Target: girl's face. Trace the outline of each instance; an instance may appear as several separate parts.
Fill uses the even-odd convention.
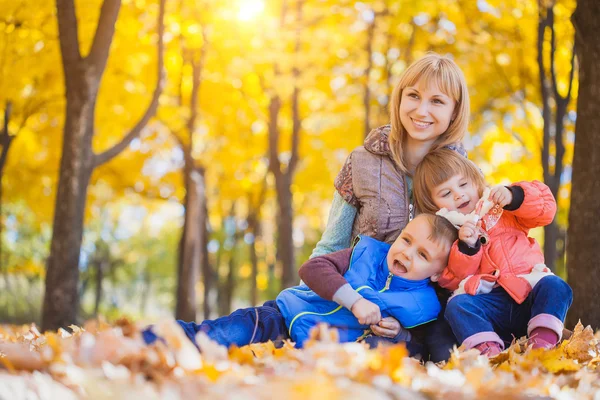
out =
[[[454,176],[445,182],[433,188],[431,194],[434,204],[440,209],[445,208],[451,211],[457,211],[463,214],[468,214],[474,210],[479,197],[478,188],[471,181],[459,174]]]
[[[408,140],[412,140],[417,142],[432,143],[447,130],[453,117],[456,102],[450,97],[441,91],[435,83],[424,82],[420,79],[414,86],[410,86],[403,89],[399,110],[401,123],[408,134]]]

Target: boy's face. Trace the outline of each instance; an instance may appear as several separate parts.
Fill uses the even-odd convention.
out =
[[[425,218],[417,216],[404,229],[388,251],[387,258],[388,267],[391,273],[396,276],[411,280],[421,280],[429,277],[433,281],[437,281],[442,270],[447,264],[451,243],[446,243],[442,240],[435,242],[430,239],[432,231],[429,221]]]
[[[445,182],[433,188],[431,194],[433,202],[439,209],[445,208],[451,211],[457,211],[463,214],[469,214],[474,210],[479,199],[479,194],[478,189],[475,184],[460,174],[457,174]]]

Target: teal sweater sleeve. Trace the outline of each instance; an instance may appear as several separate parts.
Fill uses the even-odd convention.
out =
[[[315,257],[341,250],[350,247],[352,238],[352,229],[357,213],[357,209],[345,201],[336,190],[328,219],[327,225],[320,240],[317,244],[310,257],[311,259]]]

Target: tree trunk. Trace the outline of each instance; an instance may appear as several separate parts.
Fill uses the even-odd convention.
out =
[[[256,210],[250,210],[248,217],[248,225],[249,231],[252,236],[252,240],[249,244],[249,254],[251,262],[251,277],[250,300],[250,304],[253,306],[257,305],[258,301],[258,290],[257,286],[258,268],[258,259],[257,255],[256,242],[259,235],[259,230],[260,228]]]
[[[204,176],[192,165],[193,160],[187,159],[184,167],[186,187],[184,224],[181,242],[181,253],[177,280],[178,278],[175,318],[187,321],[192,321],[196,319],[196,301],[195,286],[197,282],[200,269],[201,249],[203,243],[200,222],[204,213],[204,208],[201,200],[205,197]]]
[[[235,273],[237,269],[237,262],[236,258],[237,248],[237,240],[233,239],[235,240],[233,247],[230,252],[230,255],[228,265],[228,271],[225,284],[223,285],[222,298],[220,305],[219,315],[227,315],[231,313],[232,307],[232,302],[235,289]]]
[[[567,94],[563,96],[559,92],[555,67],[556,60],[556,35],[554,23],[554,3],[546,5],[539,2],[539,12],[537,46],[537,59],[542,106],[543,130],[541,157],[544,181],[550,188],[555,198],[558,197],[564,165],[565,146],[564,141],[564,120],[571,96],[575,68],[574,63],[575,50],[573,50],[571,62],[571,72],[569,77]],[[560,235],[559,227],[555,220],[544,228],[544,255],[546,265],[554,272],[557,256],[557,241]],[[546,55],[544,51],[547,31],[550,33],[549,48]],[[545,63],[547,58],[549,63],[548,68]],[[550,154],[553,147],[555,154]],[[552,103],[556,104],[553,111]],[[550,165],[553,158],[554,166]]]
[[[141,293],[140,304],[140,313],[144,316],[146,313],[149,296],[152,290],[152,282],[151,275],[149,270],[148,265],[145,265],[143,273],[143,289]]]
[[[293,214],[291,186],[291,182],[288,182],[289,178],[288,173],[280,180],[284,181],[277,185],[278,213],[279,227],[278,236],[277,259],[282,272],[281,279],[281,287],[285,288],[296,285],[299,280],[295,266],[294,246],[293,237]]]
[[[138,136],[156,110],[162,88],[164,13],[165,0],[160,0],[158,20],[158,59],[157,84],[148,108],[138,122],[117,144],[100,154],[95,154],[91,148],[94,134],[94,113],[99,86],[105,69],[121,4],[121,0],[104,0],[89,54],[85,57],[81,56],[74,0],[56,0],[59,40],[66,91],[66,112],[63,137],[63,145],[51,243],[47,265],[42,320],[42,330],[53,330],[76,323],[79,301],[78,290],[80,249],[82,240],[85,205],[88,185],[94,168],[109,161],[126,149],[131,141]]]
[[[45,281],[46,288],[44,298],[42,320],[42,329],[45,330],[68,326],[77,322],[77,313],[79,309],[78,285],[79,279],[79,261],[83,230],[84,211],[89,180],[93,169],[93,155],[91,145],[93,130],[95,93],[90,93],[89,83],[71,76],[70,90],[67,90],[67,106],[59,181],[57,192],[52,237]]]
[[[210,263],[208,251],[209,233],[208,227],[209,225],[206,189],[203,194],[202,206],[203,204],[202,212],[203,211],[198,222],[200,226],[201,241],[200,261],[201,265],[200,268],[202,276],[204,288],[203,299],[203,315],[205,319],[210,318],[212,308],[210,300],[210,293],[214,286],[214,275]],[[204,169],[202,170],[202,176],[205,181]]]
[[[94,317],[98,317],[99,309],[102,299],[103,295],[103,287],[104,273],[107,269],[107,263],[110,262],[102,253],[97,261],[96,266],[97,270],[96,275],[96,291],[95,296]]]
[[[568,326],[572,326],[580,318],[584,324],[591,324],[594,329],[600,328],[600,268],[598,268],[598,239],[600,235],[600,225],[597,220],[600,213],[600,143],[598,139],[598,132],[600,128],[600,57],[600,43],[597,38],[597,33],[600,29],[600,3],[595,0],[579,0],[572,18],[576,33],[576,45],[579,68],[579,91],[577,109],[576,134],[573,164],[571,204],[569,218],[567,250],[567,259],[568,281],[574,291],[574,301],[569,313]]]
[[[296,63],[292,68],[292,76],[294,80],[294,85],[291,100],[292,122],[291,149],[291,156],[287,168],[283,171],[279,156],[279,146],[280,132],[278,124],[279,113],[281,109],[281,98],[274,92],[271,96],[269,107],[269,122],[268,126],[269,138],[269,171],[274,175],[277,195],[278,216],[277,257],[277,265],[282,269],[281,280],[281,287],[285,288],[296,284],[298,280],[295,265],[293,235],[293,208],[291,186],[297,165],[299,161],[299,147],[301,124],[299,101],[300,101],[300,90],[298,85],[300,76],[300,68]],[[294,54],[298,55],[300,51],[302,35],[303,1],[299,0],[296,4],[296,24]],[[281,26],[285,19],[286,7],[282,11]],[[280,76],[279,68],[276,63],[274,67],[276,76]]]
[[[3,227],[3,212],[2,208],[3,202],[2,203],[3,193],[3,172],[8,157],[8,153],[14,137],[10,135],[8,127],[10,120],[12,107],[12,103],[9,101],[6,105],[4,112],[4,127],[0,136],[0,143],[2,146],[2,150],[0,156],[0,271],[3,271],[2,251],[3,241],[2,237]]]
[[[544,244],[543,248],[544,254],[544,259],[546,264],[551,270],[556,272],[556,262],[558,255],[557,246],[557,242],[560,236],[560,230],[555,218],[552,223],[544,227]]]
[[[366,138],[370,131],[371,92],[370,87],[370,75],[373,65],[373,47],[375,24],[375,17],[374,20],[369,23],[367,30],[365,49],[367,57],[367,65],[364,72],[364,77],[365,81],[363,99],[363,106],[365,114],[364,119],[364,137]]]

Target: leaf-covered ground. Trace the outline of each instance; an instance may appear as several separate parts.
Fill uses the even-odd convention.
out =
[[[313,330],[313,337],[303,350],[297,350],[289,343],[279,350],[269,343],[228,350],[212,342],[205,336],[198,336],[201,355],[172,320],[155,326],[166,342],[147,347],[140,339],[138,326],[124,320],[112,326],[95,321],[87,323],[84,328],[73,327],[72,335],[62,330],[56,333],[40,334],[35,326],[3,327],[0,336],[1,363],[0,376],[0,399],[73,399],[78,398],[101,399],[190,399],[199,398],[222,399],[393,399],[546,398],[573,399],[600,398],[600,383],[598,368],[600,361],[599,335],[595,335],[590,327],[577,326],[571,338],[552,351],[527,349],[523,340],[519,341],[491,361],[474,351],[460,352],[457,348],[447,364],[435,365],[408,358],[402,345],[371,350],[358,343],[337,344],[336,332],[323,327]]]

